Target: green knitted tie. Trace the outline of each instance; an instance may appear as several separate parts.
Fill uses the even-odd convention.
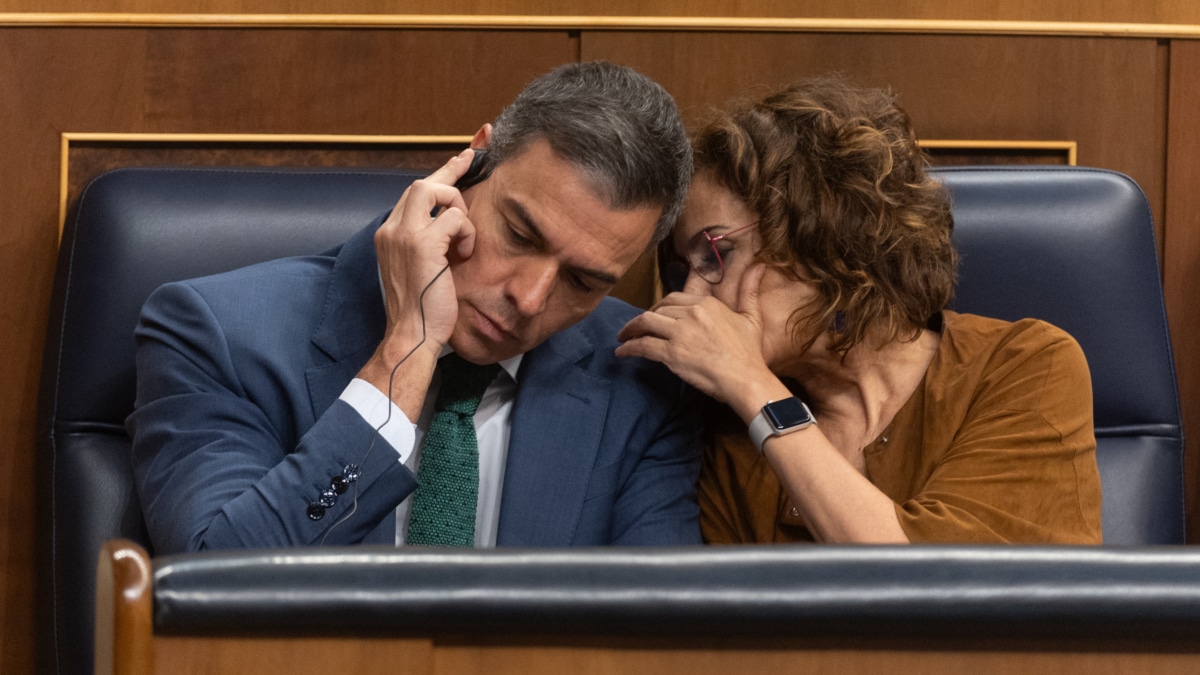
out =
[[[478,494],[478,445],[473,418],[484,392],[499,370],[499,364],[480,366],[470,363],[452,353],[440,359],[441,384],[435,404],[435,413],[424,441],[418,474],[420,486],[413,495],[407,539],[408,544],[442,546],[473,546]]]

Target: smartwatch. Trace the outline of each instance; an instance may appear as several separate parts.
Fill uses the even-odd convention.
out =
[[[815,418],[805,403],[795,396],[777,401],[769,401],[749,425],[750,438],[761,454],[765,441],[770,437],[788,434],[816,424]]]

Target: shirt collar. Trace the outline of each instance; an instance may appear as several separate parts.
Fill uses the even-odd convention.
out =
[[[498,364],[504,372],[508,374],[513,381],[516,382],[520,364],[524,356],[523,353],[498,362]],[[439,355],[439,359],[454,351],[449,344],[444,344]]]

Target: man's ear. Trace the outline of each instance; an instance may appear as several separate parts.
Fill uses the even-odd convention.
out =
[[[493,128],[490,123],[486,123],[475,133],[469,146],[474,149],[486,149],[490,143]]]

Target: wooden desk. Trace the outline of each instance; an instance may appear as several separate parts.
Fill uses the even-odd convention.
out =
[[[430,585],[430,632],[420,634],[420,611],[397,617],[385,610],[370,618],[356,616],[352,623],[377,626],[368,636],[351,636],[333,615],[324,634],[312,628],[321,621],[283,617],[284,626],[273,632],[261,612],[220,609],[232,587],[209,593],[192,586],[173,601],[155,598],[155,575],[164,580],[176,571],[152,563],[141,548],[129,542],[109,542],[102,555],[98,582],[97,673],[134,674],[246,673],[350,673],[495,674],[567,673],[571,675],[762,672],[771,673],[1065,673],[1200,673],[1200,641],[1185,639],[1200,619],[1200,609],[1186,610],[1199,586],[1179,586],[1169,570],[1200,569],[1200,558],[1190,552],[1102,551],[1103,564],[1089,566],[1087,549],[1050,550],[1048,564],[1083,559],[1081,585],[1075,590],[1044,585],[1043,549],[993,548],[997,558],[1029,558],[1033,567],[1025,584],[1018,576],[995,579],[994,568],[1014,562],[978,563],[980,575],[974,604],[954,576],[957,565],[970,566],[979,549],[964,549],[965,557],[945,548],[911,555],[901,551],[891,597],[841,610],[842,602],[822,602],[819,589],[843,596],[827,578],[797,596],[794,587],[782,588],[780,604],[747,591],[747,613],[758,607],[799,617],[793,635],[785,624],[757,635],[740,629],[763,618],[723,610],[729,630],[703,630],[718,614],[697,617],[699,631],[680,632],[647,609],[688,603],[679,586],[664,589],[658,605],[649,584],[630,590],[630,624],[649,626],[642,634],[620,631],[621,612],[602,598],[614,590],[611,580],[599,579],[595,596],[566,580],[563,594],[581,594],[578,616],[606,607],[609,614],[591,634],[547,627],[559,610],[552,598],[548,612],[527,631],[522,628],[529,607],[515,602],[513,626],[481,632],[472,616],[462,632],[447,628],[455,618],[435,606],[473,600],[440,595],[437,584]],[[979,625],[1004,629],[1010,637],[982,636],[966,623],[949,638],[932,637],[920,628],[898,626],[941,604],[949,617],[977,615]],[[481,614],[505,615],[484,589],[494,582],[501,595],[517,596],[500,575],[472,574],[462,591],[477,598]],[[1129,639],[1113,637],[1113,631],[1138,614],[1139,597],[1153,607],[1156,594],[1175,595],[1180,602],[1161,606],[1166,622],[1154,629],[1155,618],[1131,624]],[[930,592],[939,582],[916,588],[904,580],[944,554],[948,560],[947,593]],[[1075,592],[1130,564],[1148,568],[1112,585],[1109,597],[1080,598]],[[178,621],[151,618],[157,603],[161,613],[178,614],[183,605],[199,606],[204,628],[193,635],[180,631]],[[436,558],[435,551],[426,557],[431,569],[479,568],[482,556]],[[327,565],[327,560],[312,562],[312,552],[280,553],[278,576],[287,576],[293,566]],[[223,558],[214,569],[240,572],[264,563],[252,553],[244,566],[235,556]],[[330,608],[330,595],[309,585],[296,592],[313,596],[317,615]],[[1028,612],[1031,626],[1051,620],[1050,635],[1020,629],[1020,613]],[[876,554],[851,552],[843,568],[852,573]],[[1111,604],[1122,592],[1132,595],[1127,617]],[[616,565],[640,566],[639,553],[617,554]],[[422,566],[421,555],[395,554],[404,559],[387,565]],[[346,583],[347,598],[362,592],[360,579]],[[862,593],[877,594],[884,586],[866,580]],[[824,610],[830,631],[812,630]],[[552,558],[555,552],[526,552],[518,555]],[[722,592],[708,580],[704,584],[718,599]],[[399,596],[421,590],[415,587],[398,590]],[[372,612],[371,602],[365,602],[362,613]],[[1127,583],[1140,576],[1146,583]]]

